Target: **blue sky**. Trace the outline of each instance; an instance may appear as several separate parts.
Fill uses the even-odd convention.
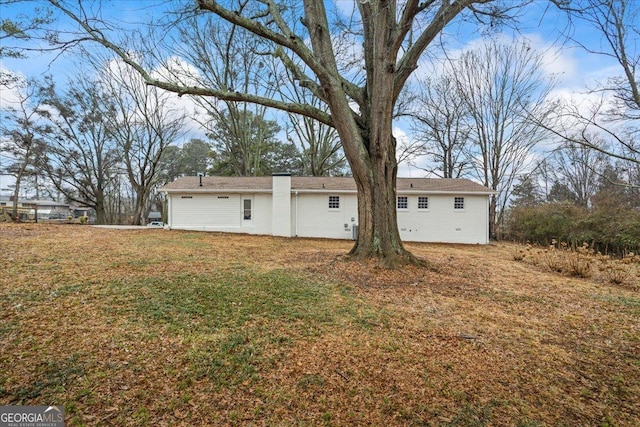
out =
[[[589,86],[619,73],[617,65],[609,58],[588,53],[571,42],[559,43],[561,36],[560,32],[569,28],[563,14],[552,8],[547,8],[548,2],[543,0],[535,2],[524,10],[518,32],[514,33],[508,28],[502,28],[507,34],[528,39],[534,48],[548,52],[546,66],[549,72],[558,76],[558,84],[553,96],[570,97],[582,97]],[[76,67],[68,54],[56,58],[56,54],[50,54],[35,55],[27,60],[18,60],[6,58],[0,60],[0,68],[28,77],[40,77],[49,73],[58,79],[65,79],[71,69]],[[128,24],[133,25],[159,13],[171,3],[163,0],[118,0],[107,2],[102,6],[104,14],[113,18],[120,24]],[[479,37],[480,32],[476,26],[454,25],[446,30],[447,36],[445,40],[449,50],[460,50]],[[597,48],[600,44],[599,36],[586,25],[582,24],[571,28],[572,34],[586,44]],[[13,18],[21,13],[30,14],[34,9],[33,3],[25,3],[21,6],[0,6],[0,19]],[[350,14],[355,4],[355,0],[336,0],[330,4],[344,14]],[[399,176],[423,176],[423,172],[406,166],[401,166]],[[410,136],[408,126],[398,122],[396,132],[399,137]],[[0,91],[0,105],[11,100],[12,94],[2,87]],[[0,188],[6,187],[7,177],[0,180]],[[65,25],[62,20],[56,24],[58,29],[63,29]],[[85,0],[84,5],[98,4]]]
[[[556,44],[560,38],[560,32],[568,28],[564,15],[553,8],[547,8],[548,2],[544,0],[538,0],[525,9],[518,27],[521,36],[532,40],[537,47],[544,49]],[[607,76],[611,71],[611,66],[616,67],[610,58],[586,53],[583,49],[572,46],[572,42],[567,42],[555,62],[555,71],[564,70],[567,77],[560,83],[565,87],[579,88],[584,82],[594,77]],[[149,16],[157,16],[172,3],[165,0],[113,0],[104,2],[101,7],[104,14],[119,24],[134,25],[139,22],[145,22]],[[64,56],[52,62],[57,55],[53,54],[33,55],[29,60],[16,60],[5,58],[1,60],[0,65],[6,69],[28,76],[36,76],[48,73],[55,75],[64,75],[68,69],[68,58]],[[445,40],[452,49],[460,49],[479,35],[479,31],[476,25],[461,26],[453,25],[446,30],[449,35]],[[599,36],[588,26],[582,24],[572,27],[572,34],[587,45],[597,47],[600,43]],[[22,13],[32,14],[35,6],[33,1],[9,6],[0,6],[0,19],[13,18]],[[337,10],[347,13],[353,8],[356,0],[334,0],[333,3]],[[91,6],[97,2],[85,0],[83,4]],[[61,19],[56,26],[60,30],[64,25]],[[511,33],[510,29],[505,27],[505,32]],[[59,12],[56,17],[61,17]]]

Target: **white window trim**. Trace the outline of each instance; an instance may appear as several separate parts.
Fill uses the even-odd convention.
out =
[[[328,204],[328,210],[331,211],[339,211],[341,210],[342,202],[341,197],[338,195],[329,195],[327,200]],[[335,197],[338,203],[338,207],[331,207],[331,199]]]
[[[241,208],[242,214],[241,212],[242,217],[242,221],[245,223],[249,223],[253,221],[254,211],[254,205],[253,200],[254,199],[245,197],[246,198],[241,198],[241,204],[242,202]],[[245,208],[244,204],[247,199],[250,203],[250,219],[246,219],[245,216]]]
[[[454,197],[453,206],[453,210],[457,212],[464,212],[466,209],[466,198],[463,196],[456,196]],[[456,199],[462,199],[462,203],[463,207],[461,208],[456,207]]]
[[[409,197],[407,196],[397,196],[396,199],[396,209],[399,211],[405,211],[409,210]],[[400,208],[399,205],[399,200],[400,198],[404,198],[406,201],[406,207]]]
[[[429,211],[430,209],[430,198],[427,196],[418,196],[417,206],[417,210],[423,212]],[[426,198],[427,200],[427,206],[426,208],[420,207],[420,198]]]

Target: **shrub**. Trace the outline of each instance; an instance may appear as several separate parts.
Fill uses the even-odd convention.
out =
[[[526,246],[514,245],[513,258],[517,261],[527,261],[535,266],[541,266],[553,272],[581,278],[592,278],[595,272],[599,272],[599,278],[609,283],[618,285],[627,282],[633,275],[635,271],[640,278],[640,257],[632,252],[626,254],[621,258],[617,258],[594,251],[592,246],[585,242],[579,247],[572,246],[565,242],[558,243],[556,239],[552,239],[552,243],[545,248],[532,246],[529,242]]]
[[[562,252],[556,248],[555,239],[552,244],[542,253],[542,259],[543,263],[546,267],[552,271],[557,272],[563,272],[564,268],[564,257]]]
[[[550,245],[553,239],[575,245],[585,241],[589,242],[592,249],[621,256],[627,251],[640,249],[640,211],[624,206],[601,206],[590,210],[566,202],[564,203],[550,203],[534,206],[523,206],[510,209],[507,216],[507,235],[509,239],[522,242],[526,241],[544,246]]]
[[[598,254],[598,259],[600,263],[598,269],[609,283],[618,284],[624,283],[631,275],[634,268],[634,265],[640,262],[640,257],[631,252],[632,253],[625,254],[622,259],[614,259],[607,255]]]
[[[588,246],[590,245],[586,242],[580,247],[572,249],[569,248],[564,251],[566,257],[565,266],[566,271],[569,275],[577,277],[588,278],[592,276],[592,266],[595,261],[593,249]]]

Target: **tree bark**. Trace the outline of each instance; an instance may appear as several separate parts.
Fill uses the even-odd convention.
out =
[[[397,267],[411,263],[420,264],[421,262],[405,249],[401,241],[397,225],[396,202],[396,187],[397,165],[395,155],[389,155],[372,160],[370,170],[359,170],[357,174],[352,168],[358,191],[358,236],[355,244],[349,254],[358,259],[374,258],[382,261],[387,267]],[[395,141],[391,143],[385,143],[384,146],[395,145]],[[379,142],[369,141],[369,145],[375,145]],[[386,135],[387,139],[395,139],[390,135]]]
[[[94,208],[94,209],[96,213],[96,224],[100,225],[105,224],[106,224],[106,216],[107,218],[106,212],[104,196],[100,195],[96,197],[96,202]]]
[[[396,41],[395,8],[389,5],[373,11],[376,15],[370,15],[371,10],[363,10],[365,38],[365,67],[367,75],[367,83],[364,89],[365,101],[360,116],[363,123],[359,139],[351,140],[337,127],[358,188],[359,226],[357,242],[349,253],[358,258],[379,258],[387,267],[395,267],[419,262],[402,244],[397,225],[396,198],[396,181],[398,168],[396,154],[396,141],[392,134],[394,105],[396,100],[396,60],[398,47]],[[347,145],[355,145],[365,148],[358,150],[347,150]]]

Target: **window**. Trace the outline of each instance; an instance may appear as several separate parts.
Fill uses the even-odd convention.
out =
[[[459,210],[465,209],[464,208],[464,197],[454,197],[454,209]]]
[[[247,221],[248,221],[252,219],[252,203],[251,199],[243,199],[243,219]]]
[[[424,196],[419,196],[418,199],[418,209],[427,209],[429,208],[428,201],[428,197]]]
[[[329,209],[339,209],[340,207],[340,197],[338,196],[329,196]]]
[[[408,197],[406,196],[398,196],[397,199],[397,209],[408,209]]]

